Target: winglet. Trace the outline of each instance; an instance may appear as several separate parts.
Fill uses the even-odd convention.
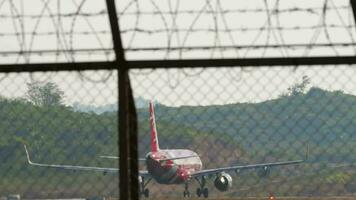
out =
[[[30,157],[29,153],[25,144],[24,143],[25,153],[26,151],[27,160],[29,164],[33,164],[30,158]]]

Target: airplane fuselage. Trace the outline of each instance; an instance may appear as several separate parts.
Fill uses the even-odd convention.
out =
[[[169,150],[160,150],[156,152],[149,152],[146,156],[146,160],[147,170],[158,183],[163,184],[180,184],[185,182],[190,179],[192,173],[196,171],[200,171],[202,168],[202,163],[198,155],[194,152],[189,150],[181,149],[171,149]],[[190,158],[178,159],[174,159],[170,160],[169,158],[175,158],[177,157],[188,157]]]

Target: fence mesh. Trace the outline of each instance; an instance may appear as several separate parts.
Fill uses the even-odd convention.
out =
[[[353,66],[338,66],[236,67],[129,70],[138,115],[139,135],[139,157],[146,160],[140,163],[141,198],[149,197],[154,198],[181,197],[189,191],[191,196],[228,197],[253,197],[264,198],[270,194],[277,196],[317,197],[324,196],[354,196],[356,188],[354,167],[355,161],[355,73]],[[27,198],[64,198],[119,197],[118,180],[118,145],[118,80],[117,71],[93,71],[12,73],[0,74],[0,128],[2,135],[0,146],[0,195],[19,194]],[[350,2],[341,0],[257,1],[201,0],[193,1],[181,0],[157,1],[124,0],[116,1],[122,38],[127,60],[208,58],[254,58],[277,57],[346,56],[355,54],[355,24]],[[111,61],[115,58],[105,1],[83,0],[62,1],[58,0],[0,0],[0,64],[47,63],[91,61]],[[147,154],[152,150],[149,104],[151,100],[154,105],[159,145],[161,149],[186,149],[196,152],[203,164],[203,169],[218,169],[231,166],[262,164],[248,169],[242,168],[226,169],[191,177],[179,184],[170,184],[179,180],[177,165],[186,165],[197,160],[196,156],[158,162],[158,168],[169,168],[168,172],[158,177],[152,169],[147,172]],[[230,175],[232,186],[223,187],[222,178],[230,184]],[[273,166],[281,162],[296,162],[283,166]],[[168,152],[168,156],[175,157],[176,153]]]
[[[28,162],[24,145],[26,145],[31,161],[35,163],[71,165],[117,167],[117,162],[105,161],[99,156],[110,154],[117,155],[117,111],[117,77],[116,72],[104,71],[86,71],[84,76],[79,76],[75,73],[66,72],[46,73],[29,73],[9,74],[1,81],[1,97],[0,101],[1,119],[1,158],[2,162],[1,169],[0,192],[3,197],[9,194],[20,194],[26,198],[64,198],[106,196],[117,196],[118,180],[116,175],[106,175],[100,172],[82,172],[76,169],[70,170],[32,166]],[[93,78],[103,76],[109,72],[113,76],[104,82],[94,82],[83,77],[87,76]]]
[[[355,181],[353,169],[354,163],[354,110],[353,77],[355,72],[353,67],[341,67],[327,66],[310,68],[301,66],[295,70],[291,67],[267,67],[255,68],[244,71],[238,68],[201,69],[198,73],[188,70],[176,70],[132,71],[132,78],[137,101],[138,111],[140,130],[140,154],[142,158],[150,149],[149,139],[148,104],[141,99],[156,99],[156,119],[160,145],[163,149],[190,149],[197,152],[201,158],[204,168],[217,168],[238,165],[246,165],[260,163],[270,163],[283,161],[306,160],[298,165],[270,167],[270,175],[265,177],[261,167],[253,169],[230,172],[234,184],[228,192],[220,192],[214,187],[215,176],[209,177],[207,183],[211,197],[262,197],[272,193],[281,196],[352,196]],[[149,186],[154,196],[183,196],[184,186],[162,186],[152,182]],[[200,187],[195,179],[189,187],[191,193],[196,197],[196,189]]]

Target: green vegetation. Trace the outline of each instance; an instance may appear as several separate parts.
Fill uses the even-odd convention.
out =
[[[250,103],[241,103],[226,105],[204,106],[183,106],[178,108],[156,105],[156,118],[161,148],[188,148],[198,152],[207,168],[226,166],[233,164],[243,164],[303,159],[308,145],[310,150],[309,161],[299,166],[282,167],[272,171],[270,178],[264,179],[258,178],[254,172],[244,172],[235,177],[233,189],[228,193],[219,193],[213,189],[213,185],[209,185],[212,190],[211,194],[221,196],[249,196],[264,195],[271,191],[279,195],[349,195],[355,193],[356,172],[353,166],[356,160],[356,97],[339,91],[331,92],[316,88],[306,90],[308,79],[306,78],[301,84],[297,84],[277,99],[254,104]],[[117,112],[107,112],[100,114],[76,111],[71,107],[62,104],[63,93],[55,86],[29,84],[29,91],[26,99],[12,99],[0,98],[0,130],[1,134],[0,147],[0,186],[0,194],[20,193],[28,197],[78,197],[98,195],[117,196],[117,176],[97,173],[76,172],[32,167],[27,165],[22,143],[26,143],[29,146],[33,161],[41,162],[113,167],[117,166],[117,161],[99,159],[100,155],[117,155]],[[138,108],[140,156],[143,157],[149,150],[149,125],[147,108]],[[172,188],[151,183],[151,187],[154,195],[168,195],[158,191],[164,187],[171,196],[176,195],[181,196],[182,187]]]
[[[28,90],[26,96],[28,100],[32,103],[37,106],[52,106],[61,105],[63,100],[64,92],[60,90],[56,84],[51,82],[42,83],[40,82],[32,82],[27,84],[28,88]]]

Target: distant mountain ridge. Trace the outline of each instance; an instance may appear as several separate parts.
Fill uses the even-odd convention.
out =
[[[118,111],[118,103],[108,104],[96,106],[94,105],[81,104],[80,102],[74,102],[72,106],[74,111],[85,112],[93,112],[97,114],[101,114],[107,112],[111,112]],[[142,97],[137,97],[136,99],[135,97],[135,102],[136,108],[148,108],[149,100],[147,100]]]

